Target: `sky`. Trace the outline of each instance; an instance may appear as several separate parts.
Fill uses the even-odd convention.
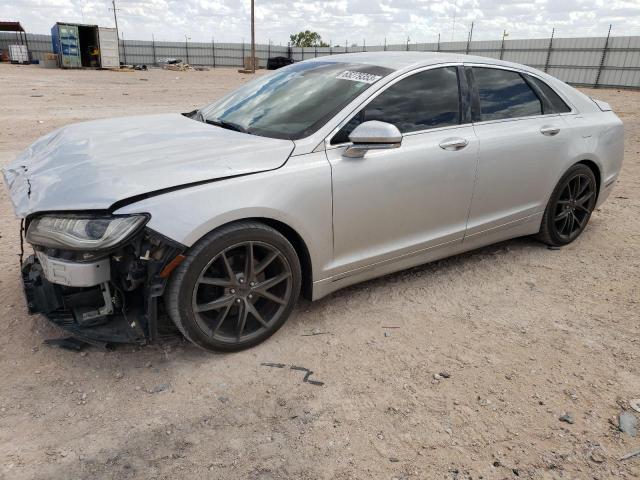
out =
[[[640,35],[640,0],[531,0],[527,1],[489,0],[337,0],[333,1],[255,0],[256,42],[286,45],[290,34],[307,29],[319,32],[324,40],[334,45],[355,44],[382,44],[386,40],[388,44],[411,42],[436,42],[440,33],[442,41],[466,41],[470,25],[474,22],[473,40],[500,39],[505,29],[509,38],[547,38],[555,27],[556,37],[605,36],[609,25],[613,24],[612,35]],[[250,0],[116,0],[119,30],[123,38],[149,40],[154,36],[156,40],[178,41],[187,38],[191,41],[212,41],[231,42],[250,41]],[[114,26],[111,0],[0,0],[0,20],[20,21],[27,32],[48,33],[56,21]]]

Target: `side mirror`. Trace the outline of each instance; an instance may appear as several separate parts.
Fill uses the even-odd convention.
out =
[[[389,123],[378,121],[367,121],[357,126],[348,137],[353,144],[346,149],[343,155],[352,158],[362,158],[368,150],[377,150],[397,148],[400,147],[402,140],[402,135],[396,126]]]

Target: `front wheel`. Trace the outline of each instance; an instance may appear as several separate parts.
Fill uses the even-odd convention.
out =
[[[540,240],[552,246],[561,246],[571,243],[580,235],[586,226],[595,207],[597,194],[597,185],[595,176],[591,169],[583,164],[575,164],[563,175],[551,196],[543,217],[539,236]]]
[[[202,239],[186,254],[186,258],[172,274],[165,296],[169,316],[187,339],[199,346],[208,350],[235,351],[247,348],[260,343],[277,331],[289,317],[299,295],[301,282],[300,264],[294,248],[286,238],[274,229],[264,224],[253,222],[242,222],[218,229]]]

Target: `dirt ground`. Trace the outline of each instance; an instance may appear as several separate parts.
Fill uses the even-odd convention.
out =
[[[18,229],[4,185],[0,191],[0,479],[52,478],[373,479],[633,478],[640,475],[640,457],[618,460],[621,456],[640,447],[640,440],[617,431],[617,415],[640,395],[639,347],[640,251],[640,92],[602,90],[586,92],[611,103],[626,125],[625,164],[611,199],[595,213],[582,238],[562,250],[551,250],[531,239],[518,239],[355,286],[315,303],[301,302],[294,317],[269,341],[242,354],[208,354],[180,341],[141,348],[123,347],[109,353],[93,348],[79,354],[43,346],[43,339],[62,335],[41,317],[28,317],[20,285],[18,262]],[[219,96],[250,77],[228,69],[205,72],[149,72],[67,71],[0,65],[0,165],[6,164],[38,137],[62,125],[94,118],[189,110]],[[323,387],[303,382],[304,373],[289,366],[307,367]],[[284,364],[284,368],[263,367],[264,362]],[[575,423],[558,420],[567,411]],[[434,379],[442,371],[450,378]]]

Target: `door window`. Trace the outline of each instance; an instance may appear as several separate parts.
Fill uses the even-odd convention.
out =
[[[542,115],[542,103],[536,94],[519,73],[513,71],[480,67],[473,67],[473,73],[479,97],[481,121],[496,120],[530,116]]]
[[[403,79],[389,87],[371,101],[346,124],[332,139],[331,145],[349,142],[348,136],[356,126],[366,121],[376,120],[394,124],[403,134],[417,131],[459,124],[461,117],[459,87],[456,67],[444,67],[423,71]]]

